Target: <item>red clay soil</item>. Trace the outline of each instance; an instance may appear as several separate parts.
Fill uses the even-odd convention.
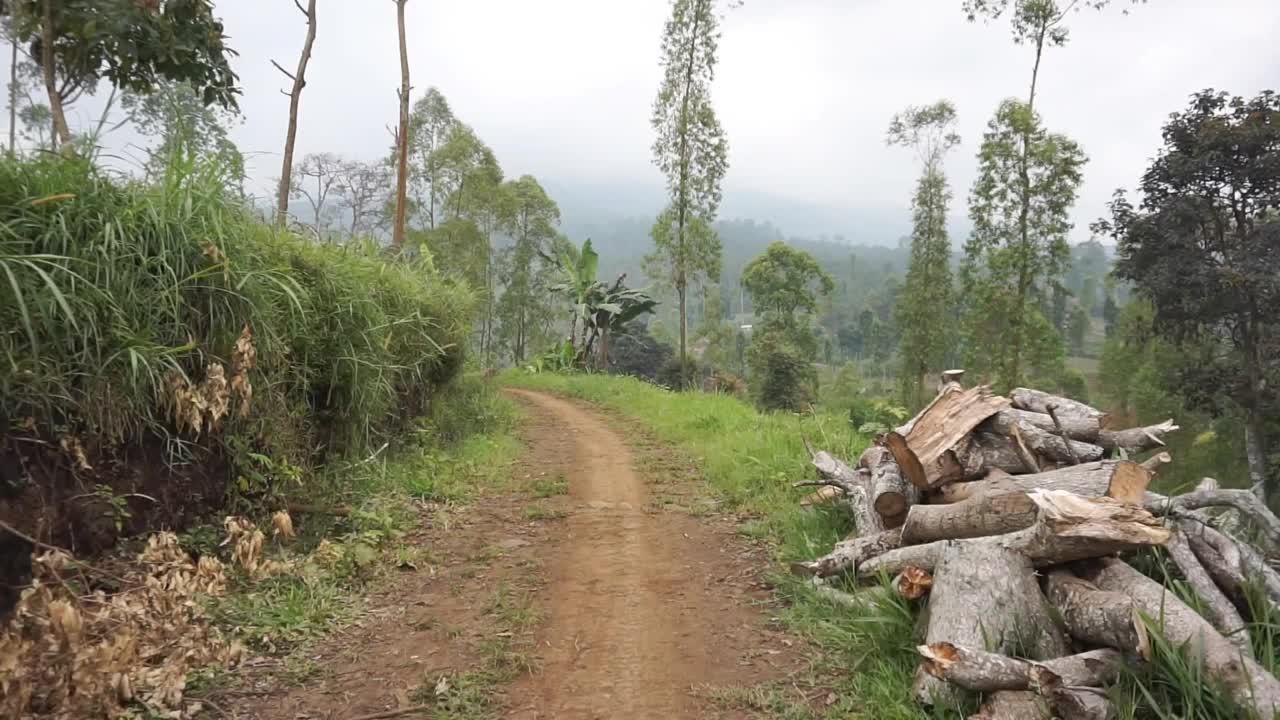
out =
[[[283,687],[280,673],[263,673],[264,680],[221,703],[224,715],[269,720],[338,720],[413,705],[412,690],[475,666],[486,638],[501,630],[487,608],[495,592],[526,592],[543,619],[530,636],[512,638],[537,658],[536,669],[500,689],[501,716],[523,720],[565,720],[751,717],[747,710],[710,701],[713,688],[748,687],[784,678],[796,663],[795,642],[773,626],[769,614],[771,598],[759,576],[768,565],[760,550],[744,542],[733,519],[671,506],[697,503],[698,488],[687,471],[671,473],[672,461],[646,448],[638,432],[626,435],[646,461],[641,472],[633,448],[604,417],[572,402],[530,391],[511,391],[527,410],[522,433],[529,451],[512,469],[515,480],[562,476],[569,480],[569,495],[540,501],[518,493],[484,500],[443,528],[438,522],[423,529],[420,541],[429,547],[433,565],[403,574],[393,586],[377,591],[361,624],[305,652],[305,661],[314,674],[299,686]],[[525,510],[532,503],[563,514],[561,519],[530,521]]]

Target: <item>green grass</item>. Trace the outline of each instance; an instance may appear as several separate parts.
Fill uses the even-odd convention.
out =
[[[562,475],[547,477],[540,477],[533,480],[530,484],[530,488],[533,495],[538,498],[545,498],[567,494],[569,485],[567,479]]]
[[[565,511],[545,507],[538,505],[531,505],[525,507],[522,512],[523,516],[527,519],[533,521],[554,520],[566,517]]]
[[[118,178],[84,160],[53,154],[25,159],[0,158],[0,328],[0,416],[43,438],[78,436],[91,451],[125,447],[160,438],[178,458],[198,435],[203,445],[224,445],[239,466],[251,453],[309,469],[322,447],[326,459],[362,456],[402,433],[413,416],[431,405],[441,386],[460,372],[472,294],[439,277],[428,261],[388,260],[373,244],[323,245],[258,223],[245,203],[228,192],[222,168],[176,160],[163,178],[150,185]],[[230,383],[236,340],[247,326],[256,349],[256,364],[247,376],[254,389],[246,417],[239,416],[239,396],[230,397],[233,410],[214,433],[176,426],[171,412],[175,386],[203,384],[213,363],[221,364]],[[279,480],[260,473],[268,484]]]

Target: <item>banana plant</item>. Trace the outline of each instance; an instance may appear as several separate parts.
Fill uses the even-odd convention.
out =
[[[585,339],[586,327],[591,311],[591,300],[599,293],[596,277],[600,257],[594,250],[590,239],[586,239],[580,250],[569,242],[562,243],[559,261],[561,273],[566,281],[553,286],[551,290],[568,296],[573,307],[569,339],[571,347],[577,348],[577,329],[581,324]]]
[[[596,356],[596,367],[602,369],[608,365],[608,342],[612,333],[643,314],[653,312],[658,303],[644,291],[624,286],[626,275],[622,273],[611,286],[595,280],[599,259],[588,238],[580,250],[567,243],[561,254],[561,271],[567,281],[551,287],[553,291],[568,295],[573,306],[570,335],[570,345],[575,351],[575,364],[584,368],[600,340]],[[581,330],[581,345],[577,344],[579,326]]]

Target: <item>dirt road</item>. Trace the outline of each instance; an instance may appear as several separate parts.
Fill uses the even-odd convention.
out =
[[[557,421],[551,427],[574,438],[568,473],[570,496],[578,510],[568,517],[549,568],[549,622],[540,634],[543,655],[542,672],[533,679],[541,691],[527,717],[576,719],[693,717],[693,689],[741,680],[740,662],[751,649],[740,643],[760,621],[759,612],[740,604],[719,580],[734,569],[731,540],[685,513],[657,511],[650,503],[650,493],[623,438],[601,418],[568,401],[518,390],[519,396]]]
[[[514,642],[531,657],[512,681],[483,691],[501,700],[475,717],[499,715],[516,720],[626,720],[759,717],[742,702],[724,699],[787,675],[797,661],[796,642],[778,629],[768,615],[774,604],[759,574],[768,566],[761,549],[744,543],[733,518],[722,515],[689,464],[626,424],[566,400],[521,389],[509,392],[526,410],[520,433],[529,450],[513,468],[514,492],[486,499],[444,528],[426,528],[417,542],[430,547],[438,564],[407,576],[372,599],[371,620],[321,646],[308,661],[322,669],[300,686],[279,688],[244,717],[330,720],[401,707],[446,672],[458,678],[485,661],[485,649],[497,636]],[[541,621],[528,630],[503,627],[492,597],[525,596]],[[568,493],[548,498],[529,489],[552,478],[568,479]]]

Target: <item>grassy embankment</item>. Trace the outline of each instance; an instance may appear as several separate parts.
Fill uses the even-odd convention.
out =
[[[270,533],[269,512],[297,503],[343,512],[295,512],[298,540],[286,546],[269,541],[264,552],[289,570],[263,578],[227,568],[232,591],[214,605],[214,615],[230,632],[264,648],[286,649],[356,611],[352,590],[378,573],[385,556],[418,551],[402,539],[420,519],[413,501],[457,502],[498,481],[516,451],[510,405],[479,380],[461,378],[473,294],[436,273],[429,259],[388,258],[374,244],[327,245],[259,223],[217,167],[176,161],[154,184],[117,177],[79,158],[0,158],[0,519],[22,532],[81,554],[100,552],[132,534],[187,525],[183,547],[230,561],[219,520],[227,513],[249,516]],[[32,547],[7,535],[2,546],[6,585],[22,586]],[[88,644],[70,652],[24,659],[32,665],[71,662]],[[309,551],[328,539],[327,562],[312,562]],[[132,672],[127,657],[103,672]],[[68,602],[87,588],[66,586]]]
[[[743,531],[772,542],[778,561],[804,560],[824,553],[851,528],[839,509],[803,509],[797,503],[808,490],[791,488],[791,482],[812,476],[801,436],[843,458],[856,458],[869,440],[853,432],[844,417],[832,415],[805,416],[758,413],[751,405],[731,397],[698,393],[674,393],[634,379],[594,375],[531,374],[512,372],[503,377],[511,385],[547,391],[599,404],[645,426],[662,441],[693,456],[711,487],[718,491],[731,509],[748,516]],[[791,626],[813,640],[816,647],[811,683],[831,685],[835,702],[819,710],[796,700],[796,693],[790,688],[748,688],[725,694],[725,700],[765,710],[773,717],[795,719],[816,717],[909,720],[932,717],[961,718],[976,707],[976,697],[965,708],[922,710],[911,698],[911,683],[918,659],[914,651],[917,609],[898,599],[876,599],[859,612],[829,603],[783,572],[780,563],[776,577],[779,592],[790,602],[786,617]],[[1112,691],[1120,720],[1190,718],[1205,720],[1238,720],[1244,716],[1214,691],[1184,649],[1170,646],[1155,634],[1156,659],[1144,669],[1127,676]],[[1280,629],[1274,610],[1258,612],[1250,628],[1256,656],[1273,672],[1280,666]],[[1134,561],[1195,607],[1196,599],[1156,551]]]

